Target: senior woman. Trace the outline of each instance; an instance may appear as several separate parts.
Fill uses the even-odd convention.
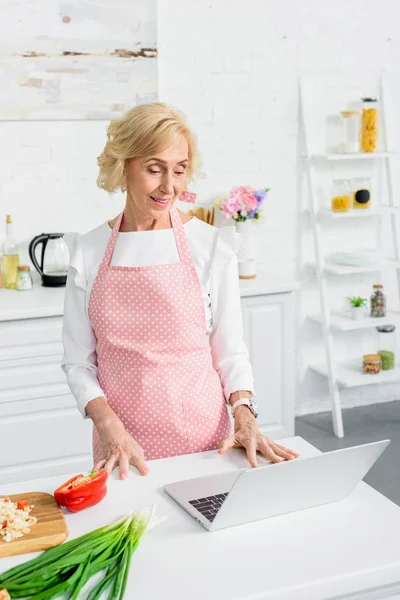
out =
[[[66,288],[63,333],[64,352],[62,366],[82,416],[93,420],[93,462],[96,469],[104,468],[110,473],[119,465],[121,479],[127,478],[130,463],[144,476],[148,473],[147,460],[216,449],[222,454],[232,447],[244,447],[251,466],[256,466],[256,450],[274,462],[297,457],[296,453],[262,436],[257,427],[252,370],[243,340],[234,227],[218,229],[182,212],[175,207],[176,198],[187,199],[186,185],[199,173],[199,159],[196,138],[180,111],[163,103],[153,103],[132,108],[120,119],[111,121],[107,131],[108,140],[99,159],[98,186],[111,193],[120,190],[126,193],[126,205],[120,215],[75,240]],[[226,403],[233,407],[234,427],[232,431]]]

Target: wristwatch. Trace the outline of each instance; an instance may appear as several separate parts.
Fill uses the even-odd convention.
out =
[[[258,408],[254,401],[250,398],[248,398],[242,397],[244,398],[239,398],[234,404],[230,406],[232,416],[235,417],[234,412],[237,407],[242,405],[246,405],[254,416],[256,419],[258,415]]]

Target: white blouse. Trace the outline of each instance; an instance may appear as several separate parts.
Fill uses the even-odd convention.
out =
[[[216,228],[195,217],[183,224],[201,287],[212,354],[213,366],[219,374],[226,401],[232,393],[239,390],[248,390],[255,395],[252,370],[247,349],[243,339],[243,333],[236,249],[239,237],[232,226]],[[65,238],[71,249],[71,258],[64,303],[63,338],[64,352],[61,366],[67,376],[68,384],[83,417],[88,419],[85,408],[89,401],[104,394],[97,377],[96,338],[88,316],[88,304],[91,290],[112,231],[107,222],[83,235],[77,235],[70,241],[67,233]],[[176,263],[180,261],[172,227],[171,229],[127,232],[119,232],[111,261],[113,266],[141,266]]]

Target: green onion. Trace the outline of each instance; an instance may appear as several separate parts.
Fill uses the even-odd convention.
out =
[[[77,600],[82,589],[93,575],[105,570],[103,578],[92,588],[86,600],[98,600],[107,588],[111,587],[110,598],[122,600],[125,593],[132,557],[146,531],[154,527],[161,520],[154,519],[154,506],[151,510],[144,508],[114,523],[98,529],[42,553],[39,557],[11,569],[0,575],[0,589],[5,588],[12,598],[25,598],[31,600],[48,600],[67,594],[68,600]]]

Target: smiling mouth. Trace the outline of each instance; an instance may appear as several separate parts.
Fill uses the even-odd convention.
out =
[[[151,199],[158,204],[163,205],[165,205],[169,203],[171,199],[170,198],[168,199],[159,198],[151,196],[150,197]]]

